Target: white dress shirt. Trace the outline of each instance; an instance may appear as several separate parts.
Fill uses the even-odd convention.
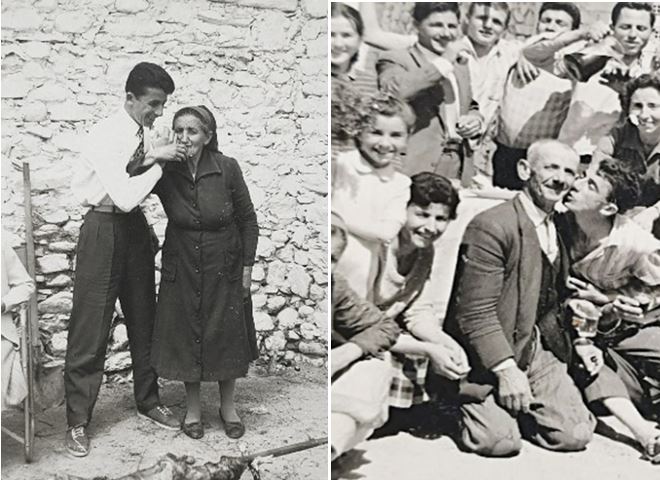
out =
[[[139,126],[122,107],[120,110],[93,126],[86,138],[82,149],[80,161],[72,181],[72,190],[83,206],[98,206],[102,205],[115,206],[127,213],[137,207],[150,193],[162,174],[161,166],[156,164],[140,175],[129,177],[126,167],[138,145],[138,133]]]
[[[460,49],[469,52],[468,63],[473,97],[477,102],[485,123],[484,128],[496,121],[504,91],[507,76],[511,68],[518,60],[524,44],[518,40],[500,39],[484,57],[478,57],[471,41],[467,35],[456,42]]]

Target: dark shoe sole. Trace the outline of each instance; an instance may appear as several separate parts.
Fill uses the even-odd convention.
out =
[[[202,422],[195,422],[187,424],[182,423],[181,428],[184,434],[190,438],[197,440],[203,438],[204,434],[204,428]]]
[[[65,445],[65,450],[68,454],[78,458],[87,456],[92,448],[89,449],[85,452],[81,452],[74,450],[70,449],[69,447]]]
[[[175,426],[170,426],[159,422],[150,417],[149,416],[138,411],[137,415],[141,418],[147,420],[156,425],[164,429],[170,430],[173,431],[177,431],[181,428],[180,427],[179,425]]]
[[[229,438],[236,439],[240,438],[244,435],[246,430],[244,425],[242,421],[236,422],[229,422],[225,421],[220,410],[219,409],[219,414],[222,425],[223,423],[225,433]]]

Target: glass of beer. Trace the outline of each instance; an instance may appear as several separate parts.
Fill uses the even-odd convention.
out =
[[[592,338],[596,336],[598,324],[601,314],[600,310],[593,304],[587,300],[577,299],[571,299],[568,304],[568,305],[572,312],[571,321],[571,325],[576,331],[579,337],[584,338]]]

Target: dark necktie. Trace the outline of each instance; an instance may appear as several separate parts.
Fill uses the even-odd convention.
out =
[[[137,175],[137,172],[141,165],[144,159],[145,154],[144,149],[144,144],[143,140],[144,136],[144,131],[143,126],[140,126],[136,135],[139,139],[139,143],[131,158],[126,167],[126,170],[130,177]]]

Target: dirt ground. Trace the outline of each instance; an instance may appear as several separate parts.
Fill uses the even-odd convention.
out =
[[[601,417],[596,435],[585,451],[574,453],[549,452],[528,442],[524,442],[522,451],[517,457],[496,459],[482,457],[460,451],[449,434],[452,428],[439,428],[429,425],[424,429],[414,428],[403,431],[394,429],[380,433],[380,437],[363,442],[333,465],[332,480],[398,480],[405,479],[426,480],[635,480],[660,480],[660,465],[653,465],[641,459],[641,453],[624,427],[611,417]]]
[[[203,462],[218,461],[221,455],[241,455],[283,446],[311,439],[327,436],[327,370],[308,367],[298,371],[291,369],[279,375],[267,376],[254,370],[237,384],[237,405],[248,430],[241,440],[228,439],[222,430],[217,412],[218,398],[217,384],[203,384],[203,415],[206,433],[202,440],[192,440],[182,433],[165,430],[137,417],[132,394],[132,383],[103,385],[89,430],[92,440],[92,450],[87,458],[74,458],[63,452],[63,440],[66,427],[64,406],[59,406],[39,415],[37,420],[36,457],[32,464],[24,464],[21,446],[3,433],[1,451],[3,480],[45,479],[54,474],[67,474],[90,478],[101,476],[115,478],[152,465],[166,453],[191,455]],[[287,479],[319,480],[327,478],[328,447],[324,445],[301,452],[273,459],[260,465],[261,480]],[[183,385],[176,382],[164,382],[160,398],[180,418],[185,409],[185,395]],[[22,414],[19,410],[2,413],[2,425],[22,433]],[[240,479],[252,479],[251,473],[245,473]]]

